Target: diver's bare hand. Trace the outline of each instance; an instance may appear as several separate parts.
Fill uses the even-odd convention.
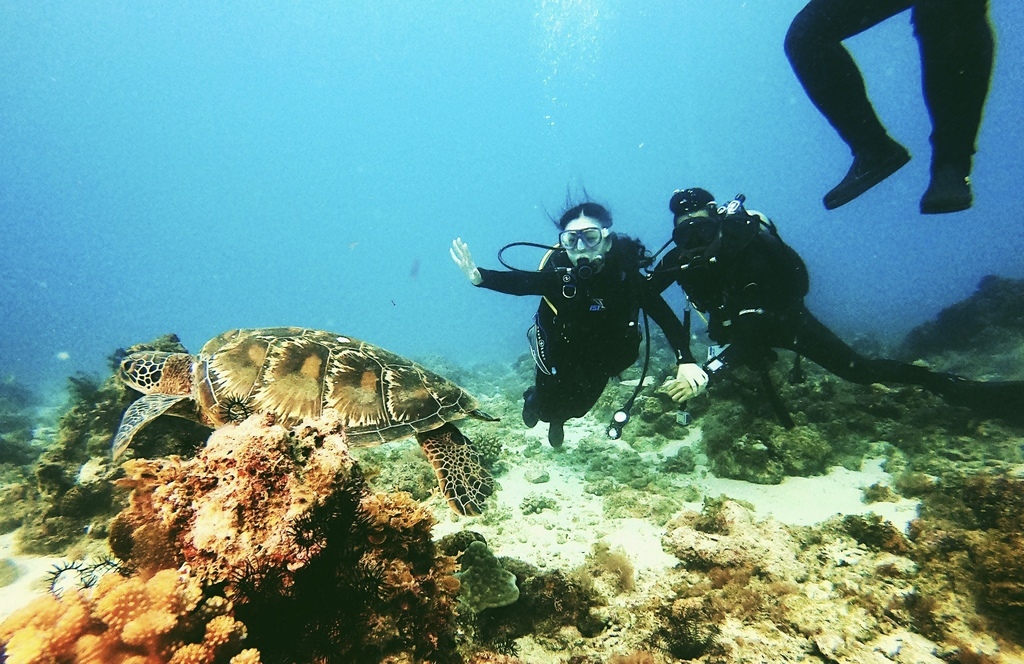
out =
[[[482,277],[473,259],[467,244],[459,237],[454,240],[450,249],[450,254],[452,259],[473,285],[480,285],[482,282]]]
[[[694,363],[686,363],[679,365],[676,378],[666,381],[662,389],[677,403],[682,403],[705,392],[708,381],[707,373],[698,365]]]

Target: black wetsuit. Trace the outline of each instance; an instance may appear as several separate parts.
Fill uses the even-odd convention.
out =
[[[630,367],[638,359],[640,342],[639,315],[641,308],[658,324],[682,361],[691,361],[688,336],[682,324],[658,292],[653,291],[640,273],[640,261],[645,249],[637,240],[612,233],[612,246],[601,269],[586,280],[573,275],[566,251],[556,249],[539,272],[480,270],[482,287],[513,295],[544,295],[536,314],[549,374],[538,367],[534,392],[540,419],[549,422],[560,422],[585,415],[596,402],[610,378]],[[562,281],[568,273],[570,282]]]
[[[934,372],[924,367],[888,359],[872,359],[859,354],[811,314],[803,302],[808,289],[808,278],[804,261],[769,228],[759,224],[757,233],[740,247],[722,246],[713,262],[692,259],[676,246],[658,263],[651,282],[659,292],[674,282],[679,284],[693,307],[708,314],[708,334],[716,344],[731,344],[725,354],[728,364],[743,364],[762,372],[775,357],[772,349],[780,348],[794,351],[843,379],[860,384],[881,383],[919,385],[946,398],[950,402],[1001,415],[1024,413],[1024,382],[993,383],[974,382],[952,374]],[[684,319],[684,328],[689,331],[689,314]]]
[[[811,0],[795,17],[786,36],[785,49],[794,70],[810,98],[855,153],[864,153],[884,144],[888,137],[868,98],[862,76],[853,58],[840,42],[908,9],[912,9],[912,19],[921,54],[924,97],[932,122],[933,162],[956,163],[969,173],[984,104],[989,88],[993,62],[994,40],[988,17],[987,0]]]

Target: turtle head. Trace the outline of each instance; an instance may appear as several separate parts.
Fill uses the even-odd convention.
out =
[[[186,353],[177,353],[149,351],[130,354],[121,361],[119,368],[120,377],[130,387],[144,394],[190,395],[192,391],[192,368],[195,357]]]

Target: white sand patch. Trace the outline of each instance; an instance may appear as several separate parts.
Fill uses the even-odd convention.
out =
[[[663,570],[679,562],[661,549],[662,528],[642,519],[612,519],[604,516],[602,497],[584,492],[585,482],[580,473],[559,463],[546,443],[547,425],[542,423],[527,432],[528,438],[544,441],[546,453],[533,457],[522,457],[522,461],[497,480],[499,487],[487,508],[502,513],[493,525],[486,516],[469,519],[457,517],[448,510],[438,514],[439,522],[434,531],[436,538],[466,529],[481,533],[496,555],[519,559],[541,568],[571,569],[583,564],[597,542],[603,541],[627,554],[639,573]],[[563,451],[574,450],[583,439],[598,437],[607,441],[603,426],[588,418],[566,425]],[[523,500],[532,495],[554,498],[558,510],[546,509],[537,514],[522,514]],[[549,482],[532,484],[526,477],[531,473],[548,473]],[[619,441],[615,444],[627,447],[626,443]]]
[[[896,502],[864,503],[862,490],[876,483],[891,485],[891,477],[882,468],[883,459],[869,459],[864,462],[860,471],[853,471],[840,467],[833,467],[827,475],[814,477],[788,477],[777,485],[760,485],[737,480],[718,478],[709,475],[703,482],[709,496],[724,494],[732,498],[746,501],[754,505],[759,518],[773,517],[778,521],[791,525],[814,525],[839,514],[843,515],[875,513],[890,521],[905,532],[907,524],[918,515],[919,501],[904,498]]]
[[[46,556],[42,557],[14,555],[14,532],[0,536],[0,558],[7,558],[15,564],[19,573],[18,578],[12,583],[0,589],[0,620],[6,619],[10,614],[25,606],[35,598],[48,591],[49,573],[53,567],[62,562],[63,558]]]
[[[512,557],[542,568],[570,569],[582,564],[597,542],[602,541],[627,553],[641,577],[653,577],[679,562],[661,548],[661,538],[665,528],[644,519],[609,518],[604,515],[602,497],[584,492],[585,481],[580,472],[562,465],[546,443],[547,424],[542,423],[527,432],[527,438],[544,441],[544,453],[530,457],[512,455],[513,469],[498,479],[498,488],[488,506],[494,515],[460,519],[438,501],[436,538],[465,529],[481,533],[496,555]],[[716,477],[702,469],[687,479],[707,497],[723,495],[753,504],[758,519],[772,518],[789,525],[814,525],[837,515],[876,513],[903,530],[917,514],[919,501],[903,499],[897,502],[863,503],[863,489],[877,483],[891,484],[891,477],[882,470],[883,459],[870,459],[858,472],[835,466],[826,476],[787,478],[779,485],[762,485]],[[603,424],[589,417],[566,425],[564,451],[574,450],[583,439],[600,440],[616,447],[628,448],[626,441],[608,441]],[[658,452],[643,452],[642,457],[652,464],[679,451],[680,446],[696,444],[700,438],[699,427],[691,427],[683,439],[671,441]],[[533,493],[556,499],[558,511],[547,509],[538,514],[522,514],[523,500]],[[530,473],[548,472],[549,482],[534,484],[526,478]],[[700,511],[702,503],[687,503],[685,508]]]

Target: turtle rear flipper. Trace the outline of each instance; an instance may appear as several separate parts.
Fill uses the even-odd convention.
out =
[[[183,395],[147,394],[132,403],[125,412],[122,418],[112,444],[112,457],[115,462],[130,445],[135,434],[144,426],[167,411],[176,404],[189,397]]]
[[[477,516],[482,512],[484,500],[493,493],[493,481],[488,471],[481,465],[479,453],[473,449],[469,440],[452,423],[447,423],[438,428],[417,434],[417,438],[433,467],[441,490],[453,510],[461,515]]]

